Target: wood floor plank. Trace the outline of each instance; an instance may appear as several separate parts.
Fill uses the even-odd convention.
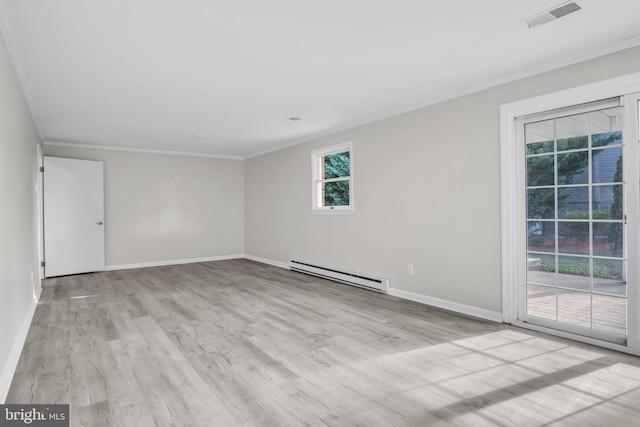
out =
[[[97,273],[47,279],[6,403],[70,403],[72,426],[395,426],[471,426],[624,425],[640,418],[640,362],[639,358],[470,317],[246,260],[232,260]]]

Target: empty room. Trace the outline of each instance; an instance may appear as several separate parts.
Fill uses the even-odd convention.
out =
[[[640,3],[636,0],[354,1],[304,1],[0,0],[0,425],[143,426],[628,426],[640,421]]]

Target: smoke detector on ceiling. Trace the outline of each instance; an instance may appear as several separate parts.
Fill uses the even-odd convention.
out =
[[[555,20],[575,12],[581,10],[580,6],[574,2],[566,2],[551,9],[531,17],[525,20],[524,23],[528,25],[529,29],[531,29]]]

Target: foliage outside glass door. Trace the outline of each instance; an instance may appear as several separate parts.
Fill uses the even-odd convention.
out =
[[[623,108],[616,107],[525,124],[527,225],[527,272],[526,305],[527,315],[622,336],[627,333],[627,300],[623,163]]]

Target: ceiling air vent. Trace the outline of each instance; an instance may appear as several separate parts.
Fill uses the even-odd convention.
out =
[[[556,18],[560,18],[576,11],[581,10],[581,7],[574,2],[571,2],[558,7],[557,7],[547,13],[552,15]]]
[[[529,18],[524,21],[528,26],[531,29],[560,18],[577,11],[581,10],[580,6],[574,2],[570,2],[568,3],[564,3],[549,10]]]

